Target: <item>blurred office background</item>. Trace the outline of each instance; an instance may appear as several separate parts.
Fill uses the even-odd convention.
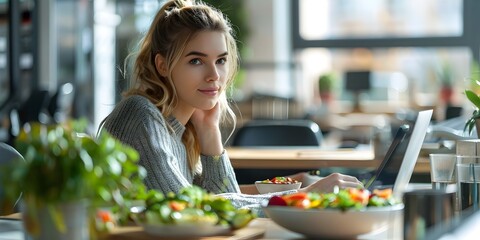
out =
[[[344,118],[359,116],[370,123],[379,116],[391,119],[402,113],[429,108],[435,108],[435,122],[471,113],[472,108],[467,102],[462,90],[470,86],[469,77],[478,70],[477,65],[480,54],[480,33],[478,29],[480,1],[472,0],[347,0],[233,0],[217,1],[209,0],[228,14],[238,33],[242,59],[241,71],[231,95],[235,102],[240,124],[251,119],[277,119],[298,118],[315,120],[326,134],[332,129],[346,129],[353,122]],[[0,0],[0,141],[9,141],[18,131],[18,126],[27,121],[58,122],[70,118],[88,117],[94,130],[121,97],[121,91],[128,85],[124,75],[124,61],[148,27],[152,18],[163,1],[154,0]]]

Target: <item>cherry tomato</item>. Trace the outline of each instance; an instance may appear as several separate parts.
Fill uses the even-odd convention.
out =
[[[392,195],[392,189],[390,188],[386,189],[377,189],[373,190],[373,195],[375,195],[381,198],[387,199],[391,197]]]
[[[113,222],[113,219],[110,213],[111,212],[100,210],[97,213],[97,217],[101,219],[101,221],[105,223],[108,222]]]
[[[297,200],[292,202],[290,206],[293,206],[299,208],[306,209],[310,208],[311,204],[311,203],[310,199],[306,198],[305,199]]]
[[[288,203],[289,200],[293,201],[294,200],[302,200],[308,198],[308,194],[304,192],[296,192],[298,193],[294,193],[282,196],[284,200],[285,199]]]
[[[287,206],[287,203],[282,197],[278,196],[272,196],[269,201],[268,206]]]
[[[185,209],[186,205],[185,203],[176,201],[170,201],[169,204],[170,209],[172,209],[174,211],[180,211],[184,209]]]
[[[368,190],[364,189],[352,188],[350,188],[348,189],[350,196],[354,201],[359,202],[365,205],[367,204],[370,196],[370,192]]]

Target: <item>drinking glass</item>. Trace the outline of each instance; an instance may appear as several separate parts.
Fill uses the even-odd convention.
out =
[[[419,189],[405,192],[403,199],[405,205],[404,210],[404,240],[417,239],[425,239],[427,230],[433,227],[450,228],[453,223],[453,219],[455,211],[455,192],[451,191],[428,189]]]
[[[460,211],[463,211],[467,209],[473,209],[474,211],[478,210],[478,206],[480,202],[480,156],[457,156],[457,184],[458,206]]]
[[[455,175],[455,164],[458,157],[454,154],[430,154],[430,163],[431,175],[432,189],[439,190],[446,190],[447,186],[456,182]]]

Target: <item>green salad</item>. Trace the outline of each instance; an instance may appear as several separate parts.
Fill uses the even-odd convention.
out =
[[[151,190],[144,197],[145,205],[145,209],[136,216],[142,223],[151,224],[170,225],[193,224],[222,225],[234,229],[238,229],[245,226],[257,216],[248,209],[236,209],[228,199],[208,193],[202,188],[196,186],[192,186],[182,189],[178,194],[170,193],[165,196],[157,191]]]
[[[392,189],[374,189],[372,192],[366,189],[350,188],[338,189],[336,191],[328,193],[320,193],[312,192],[308,193],[300,192],[279,196],[273,196],[269,201],[268,206],[288,206],[306,209],[339,209],[343,210],[350,209],[361,209],[367,207],[377,207],[392,206],[399,203],[392,195]]]

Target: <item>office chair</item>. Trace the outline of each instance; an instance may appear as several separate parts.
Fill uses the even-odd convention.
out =
[[[20,161],[24,160],[23,156],[14,148],[6,143],[0,142],[0,169],[4,165],[11,163],[13,161]],[[4,200],[4,191],[2,187],[2,185],[0,185],[0,215],[4,215],[13,213],[14,212],[18,211],[18,202],[20,201],[21,195],[19,197],[15,202],[13,206],[5,206],[8,205]]]
[[[285,120],[253,120],[248,122],[239,129],[233,138],[232,142],[232,146],[251,147],[280,146],[315,147],[319,147],[323,138],[323,136],[318,124],[310,120],[296,119],[289,119]]]
[[[44,111],[48,103],[49,99],[49,92],[45,90],[33,90],[30,94],[26,101],[22,103],[18,110],[20,125],[21,126],[28,122],[40,122],[40,118],[42,111]]]
[[[320,147],[323,137],[318,124],[310,120],[298,119],[288,119],[286,120],[252,120],[241,127],[233,137],[231,146],[236,147]],[[272,169],[235,169],[236,176],[238,184],[251,184],[258,180],[270,179],[277,176],[284,176],[294,174],[298,172],[311,170],[312,169],[296,170]]]

